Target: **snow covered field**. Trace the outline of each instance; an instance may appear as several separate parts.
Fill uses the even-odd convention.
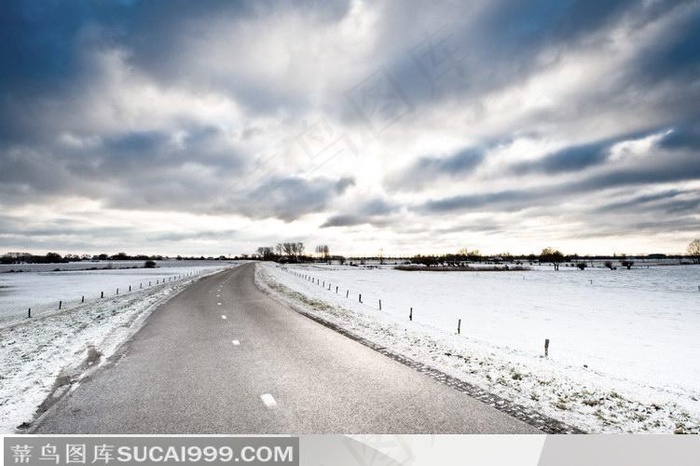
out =
[[[52,391],[58,378],[78,383],[87,371],[99,366],[125,341],[138,330],[150,313],[166,300],[196,280],[234,264],[222,262],[205,267],[193,267],[75,272],[3,274],[0,278],[11,280],[10,296],[0,295],[0,311],[13,308],[6,303],[18,304],[45,302],[58,296],[78,298],[58,312],[54,307],[35,317],[3,322],[0,326],[0,433],[11,433],[22,423],[31,421],[38,407]],[[117,295],[114,288],[104,299],[99,299],[99,290],[107,290],[106,286],[126,286],[152,280],[152,286]],[[85,304],[80,304],[81,293],[87,293]],[[167,279],[179,275],[179,279]]]
[[[29,268],[35,272],[9,273],[0,273],[0,327],[26,319],[30,307],[34,316],[58,311],[59,300],[63,309],[81,304],[83,295],[86,302],[98,300],[103,292],[105,297],[111,297],[117,294],[117,288],[120,294],[129,293],[129,286],[134,291],[161,283],[178,279],[178,277],[203,273],[230,265],[228,262],[196,262],[191,264],[183,261],[159,261],[157,268],[148,269],[143,267],[143,261],[125,264],[115,263],[114,267],[125,265],[139,268],[101,268],[97,270],[74,270],[75,266],[91,267],[97,264],[88,262],[61,264],[29,264]],[[61,271],[51,271],[58,267],[66,269]],[[109,263],[101,263],[100,267],[106,267]]]
[[[533,407],[547,415],[592,432],[700,432],[700,266],[638,268],[630,270],[587,269],[538,270],[519,272],[407,272],[390,269],[305,265],[283,267],[267,263],[258,268],[258,282],[279,297],[373,341],[522,405]],[[550,340],[549,357],[543,358],[545,338]],[[461,319],[461,335],[457,335],[457,320]],[[409,321],[409,309],[413,307],[413,321]]]

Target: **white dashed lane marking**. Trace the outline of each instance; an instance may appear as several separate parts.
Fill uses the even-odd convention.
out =
[[[222,315],[221,318],[225,320],[227,319],[227,316],[226,315]]]
[[[240,344],[239,340],[232,340],[232,344],[235,346],[241,345]]]
[[[272,409],[277,407],[277,403],[271,394],[264,394],[260,396],[260,397],[263,402],[268,408]]]

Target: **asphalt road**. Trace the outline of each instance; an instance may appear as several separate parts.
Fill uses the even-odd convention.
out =
[[[201,280],[158,309],[129,343],[119,362],[98,371],[52,408],[40,421],[35,433],[157,433],[161,434],[272,433],[542,433],[532,427],[300,315],[261,292],[253,283],[254,264],[247,264]]]

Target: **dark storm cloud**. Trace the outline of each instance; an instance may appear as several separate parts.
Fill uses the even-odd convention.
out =
[[[164,208],[195,212],[210,211],[212,197],[221,194],[223,190],[237,175],[244,164],[243,157],[235,149],[218,144],[222,136],[219,130],[207,127],[192,127],[176,144],[173,134],[163,131],[131,131],[103,138],[97,138],[94,143],[86,147],[67,147],[60,146],[31,148],[20,146],[0,150],[0,188],[5,203],[14,204],[43,199],[48,200],[57,195],[79,195],[95,199],[102,199],[108,205],[126,209],[135,208],[155,209]]]
[[[343,194],[349,188],[354,185],[354,180],[347,177],[336,179],[321,177],[306,180],[299,177],[289,177],[283,178],[273,177],[264,181],[243,198],[239,199],[227,206],[223,205],[219,207],[222,211],[239,212],[254,218],[263,218],[276,217],[288,222],[296,219],[306,214],[322,211],[328,207],[332,201]]]
[[[696,151],[664,152],[657,148],[652,148],[652,157],[632,162],[622,167],[610,168],[606,171],[585,176],[573,181],[552,183],[544,181],[536,187],[455,196],[430,200],[417,207],[419,211],[430,213],[444,213],[464,211],[500,211],[509,212],[538,207],[557,205],[565,201],[615,188],[628,188],[646,185],[653,186],[664,183],[675,183],[700,180],[700,165]],[[663,193],[638,197],[632,200],[610,204],[590,206],[591,210],[598,210],[602,212],[627,208],[638,209],[645,204],[655,201],[675,197],[686,193],[680,190],[667,190]],[[685,199],[667,203],[665,212],[683,212],[693,208],[695,201]],[[589,147],[582,151],[584,160],[588,161],[590,154],[597,154],[601,148],[594,144],[592,151]],[[581,161],[574,160],[571,164],[576,165]]]
[[[174,133],[162,131],[135,131],[123,133],[117,136],[109,137],[104,140],[101,154],[95,154],[91,150],[91,157],[101,157],[99,168],[103,174],[126,173],[137,172],[157,168],[168,169],[182,166],[189,163],[195,163],[212,168],[230,175],[232,170],[240,168],[244,163],[242,155],[232,148],[218,143],[224,136],[219,129],[212,127],[193,126],[185,127],[186,131],[177,141]]]
[[[592,176],[566,185],[560,190],[564,192],[575,193],[587,192],[625,186],[651,185],[663,183],[700,180],[700,166],[696,153],[687,153],[674,157],[669,154],[659,154],[659,160],[652,160],[657,163],[636,166],[625,169],[616,169],[604,174]]]
[[[646,131],[620,135],[601,141],[567,147],[549,154],[537,160],[518,163],[512,166],[509,170],[518,175],[523,175],[531,173],[542,173],[550,175],[563,173],[574,172],[601,165],[606,162],[611,149],[616,144],[627,141],[638,139],[656,134],[661,130],[657,128],[653,132]]]
[[[632,210],[642,206],[646,206],[652,204],[656,205],[660,201],[665,201],[672,200],[677,197],[685,194],[689,194],[689,191],[684,191],[673,189],[654,194],[637,196],[631,199],[609,203],[598,208],[599,212]]]
[[[661,1],[648,4],[632,1],[611,2],[578,0],[565,2],[504,0],[489,3],[473,16],[474,8],[467,2],[417,2],[409,8],[396,7],[387,15],[383,24],[379,50],[392,52],[381,59],[374,71],[388,77],[378,79],[387,98],[378,103],[392,105],[399,110],[399,119],[412,120],[439,102],[458,100],[470,106],[490,93],[521,85],[548,67],[554,67],[579,49],[595,47],[614,55],[611,48],[613,28],[620,25],[641,30],[664,17],[672,17],[693,1]],[[541,110],[526,125],[547,122],[559,125],[563,119],[609,111],[612,104],[621,107],[638,105],[643,88],[662,79],[677,89],[653,96],[657,109],[682,117],[697,114],[695,102],[700,98],[700,91],[692,85],[698,70],[697,50],[700,45],[697,8],[690,18],[680,20],[679,30],[671,31],[676,25],[667,26],[652,46],[639,46],[638,52],[625,66],[598,83],[592,83],[580,101]],[[336,105],[344,105],[343,117],[348,121],[365,122],[374,107],[360,111],[345,98]],[[393,112],[383,119],[375,111],[371,127],[375,129],[391,125],[397,114]],[[351,98],[357,87],[347,88]],[[356,86],[361,87],[364,82],[358,79]]]
[[[74,76],[76,55],[75,44],[76,35],[86,22],[94,19],[88,2],[57,2],[53,1],[39,2],[10,0],[3,3],[0,22],[0,61],[3,65],[3,71],[0,75],[0,87],[5,95],[15,90],[31,91],[48,90],[65,79]]]
[[[441,234],[439,235],[447,234],[471,232],[480,233],[498,233],[507,230],[507,226],[501,224],[489,222],[485,222],[472,222],[466,223],[456,226],[445,228],[437,228],[432,231],[436,234]]]
[[[126,242],[136,236],[141,237],[143,233],[137,233],[132,228],[124,226],[94,226],[86,225],[84,221],[67,218],[47,219],[36,218],[28,219],[16,216],[0,215],[0,245],[20,245],[24,248],[37,247],[43,249],[52,249],[73,248],[78,250],[87,243],[103,240],[111,240],[117,243]]]
[[[420,210],[426,213],[445,213],[468,210],[472,211],[493,210],[517,210],[531,204],[531,202],[540,198],[543,196],[543,192],[539,190],[507,190],[481,194],[476,194],[455,196],[434,200],[430,200],[421,206]]]
[[[672,150],[685,149],[697,151],[700,150],[700,123],[696,122],[690,122],[673,129],[670,133],[663,136],[659,143],[660,147]]]
[[[183,51],[197,43],[221,41],[218,45],[225,44],[226,37],[217,36],[211,27],[221,23],[229,24],[229,33],[236,27],[246,28],[243,23],[269,19],[281,19],[290,14],[306,15],[324,23],[332,24],[342,19],[348,11],[350,2],[345,0],[324,2],[299,0],[292,1],[256,0],[235,1],[215,0],[201,2],[184,0],[171,3],[149,2],[140,2],[133,7],[133,11],[119,26],[119,42],[129,49],[131,61],[142,70],[162,83],[196,89],[205,88],[233,96],[251,114],[265,114],[276,111],[283,107],[293,111],[299,108],[308,108],[311,104],[309,96],[293,93],[282,83],[278,86],[269,86],[268,82],[248,78],[238,73],[236,65],[245,48],[252,47],[255,43],[241,44],[230,48],[230,54],[220,57],[221,62],[201,64],[195,56],[183,56]],[[259,64],[285,58],[268,55],[264,51],[256,59]],[[263,35],[276,32],[268,30],[258,32],[262,35],[252,41],[264,39]],[[284,46],[304,45],[289,43]],[[240,69],[244,75],[248,70]]]
[[[344,227],[370,224],[376,226],[385,226],[391,223],[390,216],[399,210],[399,206],[380,198],[375,198],[352,208],[349,212],[345,212],[333,215],[326,220],[321,226],[321,228],[340,227]]]
[[[227,229],[229,230],[197,232],[174,232],[160,233],[148,235],[150,239],[158,242],[163,241],[181,242],[182,241],[215,241],[230,240],[238,234],[237,230]]]
[[[88,0],[54,1],[11,0],[4,3],[0,16],[0,61],[3,71],[0,76],[0,137],[3,142],[35,140],[43,138],[45,134],[37,134],[37,120],[42,117],[47,102],[57,102],[78,83],[88,81],[94,71],[91,64],[85,61],[85,51],[91,49],[126,48],[129,52],[132,63],[148,73],[161,79],[177,71],[182,75],[182,71],[167,66],[167,58],[176,56],[181,52],[177,38],[187,31],[187,25],[211,17],[245,17],[252,14],[254,1],[170,1],[96,2]],[[199,90],[204,83],[199,81]]]
[[[383,47],[396,52],[386,57],[382,65],[411,103],[420,111],[422,105],[442,99],[451,99],[458,95],[462,97],[474,96],[521,81],[541,66],[538,56],[544,49],[553,49],[563,54],[576,44],[581,37],[595,37],[597,33],[618,21],[631,11],[641,10],[638,2],[628,0],[615,2],[578,0],[562,2],[505,0],[486,3],[485,8],[478,9],[478,16],[471,21],[475,8],[468,2],[413,2],[409,8],[402,7],[406,2],[390,2],[396,7],[388,9],[380,38]]]
[[[646,83],[658,81],[677,81],[681,80],[688,82],[695,80],[700,72],[700,11],[694,11],[682,18],[665,37],[663,41],[659,41],[647,48],[634,70],[639,80]]]
[[[321,225],[321,228],[340,227],[345,227],[361,225],[370,223],[370,219],[367,217],[358,215],[350,214],[340,214],[342,215],[331,216],[326,222]]]
[[[606,160],[607,152],[610,147],[609,143],[593,143],[567,148],[548,155],[541,159],[530,162],[523,162],[515,165],[510,169],[516,174],[521,175],[536,172],[542,172],[548,174],[555,174],[581,170],[589,167],[598,165]]]
[[[414,190],[445,178],[454,178],[467,175],[473,172],[480,164],[484,160],[485,154],[484,150],[473,148],[468,148],[446,157],[423,157],[419,159],[412,165],[403,171],[395,175],[390,176],[387,181],[388,186],[395,190]]]

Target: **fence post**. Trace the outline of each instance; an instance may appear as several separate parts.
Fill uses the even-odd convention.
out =
[[[359,294],[359,302],[362,303],[362,296],[363,295]]]
[[[381,312],[382,308],[382,302],[380,298],[379,300],[379,309]]]
[[[457,333],[458,335],[461,334],[461,319],[458,319]]]
[[[346,298],[350,297],[349,296],[349,290],[347,290],[346,293]]]
[[[550,340],[549,339],[545,339],[544,352],[545,357],[547,358],[548,356],[548,352]]]
[[[81,303],[84,303],[85,299],[85,298],[84,294],[81,299]]]
[[[413,309],[411,306],[409,316],[409,320],[412,321],[413,317]]]
[[[119,292],[119,288],[116,289],[116,293],[118,296]]]
[[[338,286],[336,286],[336,290],[335,291],[337,295],[338,292]],[[700,291],[700,286],[699,289]]]
[[[132,287],[130,284],[128,289],[130,293],[132,291]]]
[[[62,301],[59,301],[59,304],[58,309],[60,310],[62,307]]]
[[[31,318],[31,308],[29,308],[28,311],[28,318]]]
[[[102,290],[101,295],[101,299],[104,298],[104,293]]]

